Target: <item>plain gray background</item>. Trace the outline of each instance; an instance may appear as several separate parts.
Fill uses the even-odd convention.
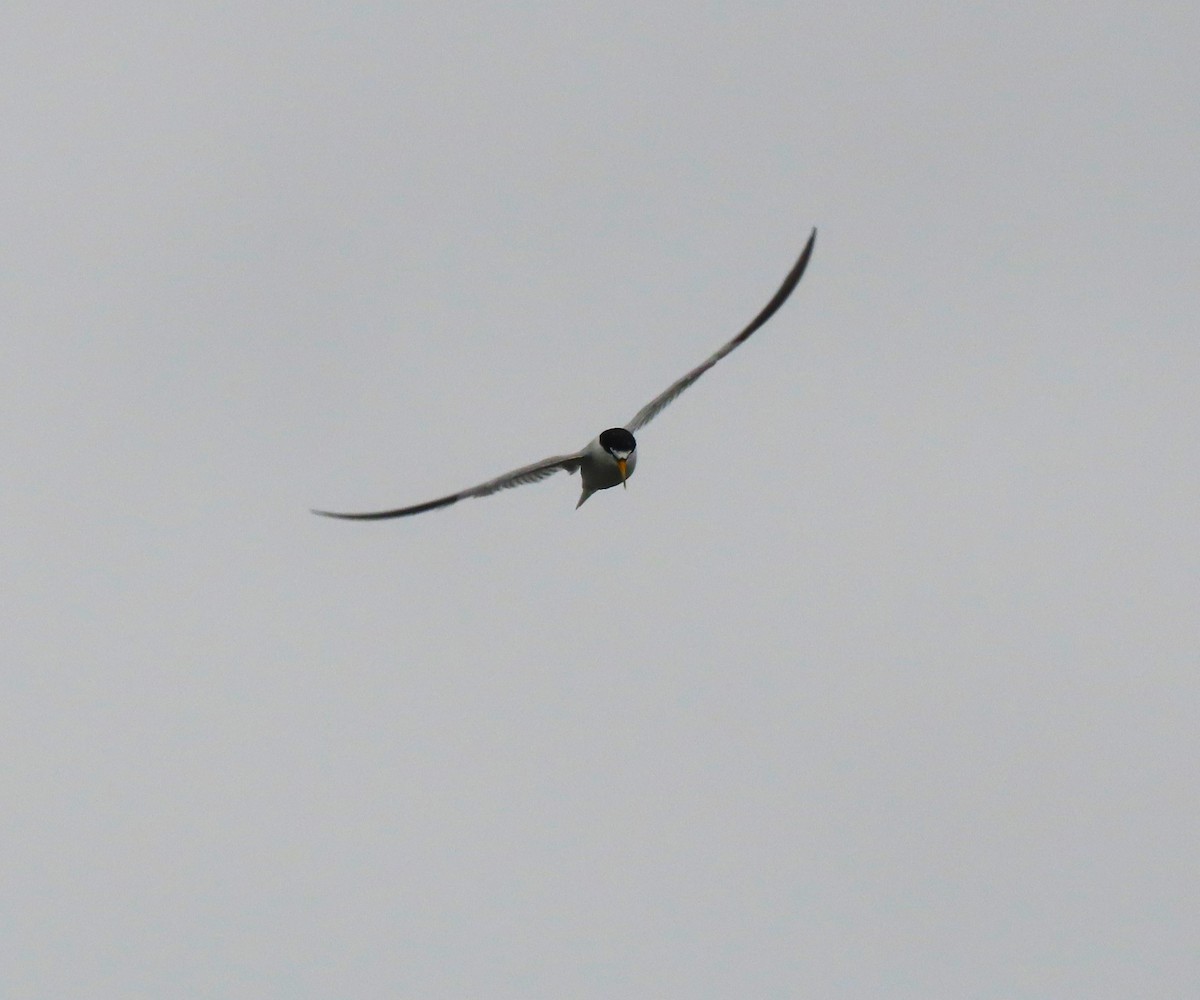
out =
[[[2,564],[0,992],[7,998],[686,997],[1193,998],[1200,994],[1198,437],[1200,197],[1200,17],[1194,4],[649,4],[10,4],[0,44]],[[620,422],[741,327],[770,296],[815,224],[821,230],[809,273],[779,316],[642,432],[636,477],[575,511],[579,480],[564,477],[405,521],[350,525],[311,517],[306,508],[367,509],[422,501],[569,448]]]

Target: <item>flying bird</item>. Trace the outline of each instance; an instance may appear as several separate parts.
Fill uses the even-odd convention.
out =
[[[637,464],[637,443],[634,435],[706,372],[763,326],[787,300],[801,279],[813,250],[816,234],[815,227],[798,259],[770,301],[744,329],[705,360],[680,378],[639,410],[624,426],[606,429],[580,451],[569,454],[553,456],[508,472],[481,484],[426,502],[390,510],[361,513],[342,513],[320,510],[312,511],[322,516],[350,520],[380,520],[408,516],[451,505],[466,498],[483,497],[505,489],[539,481],[561,470],[581,474],[582,491],[576,510],[596,491],[620,485],[625,487]]]

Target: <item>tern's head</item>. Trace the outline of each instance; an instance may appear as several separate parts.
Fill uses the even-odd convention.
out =
[[[610,428],[601,433],[599,437],[599,442],[601,446],[614,460],[620,473],[623,486],[627,478],[627,464],[630,457],[636,449],[636,441],[632,433],[624,428]]]

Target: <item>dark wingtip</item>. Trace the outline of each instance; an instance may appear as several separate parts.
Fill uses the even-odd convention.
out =
[[[333,512],[315,509],[310,509],[310,513],[320,516],[333,519],[352,520],[372,520],[381,519],[381,515],[375,514],[360,514]]]
[[[805,272],[814,249],[817,230],[814,226],[809,237],[795,265],[785,281],[776,298],[767,308],[772,311],[783,303],[799,283]]]
[[[456,502],[465,495],[460,493],[404,508],[374,512],[356,513],[334,512],[315,509],[310,509],[313,514],[330,518],[352,521],[378,521],[404,517],[450,505]]]
[[[807,265],[808,260],[812,253],[814,247],[818,229],[814,226],[802,252],[796,269],[802,274]]]

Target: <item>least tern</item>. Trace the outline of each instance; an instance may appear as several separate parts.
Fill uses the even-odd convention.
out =
[[[380,520],[407,516],[450,505],[467,498],[488,496],[501,490],[539,481],[561,470],[581,474],[582,491],[576,510],[596,491],[620,485],[625,487],[637,464],[637,444],[634,435],[706,372],[763,326],[787,300],[801,279],[814,247],[816,232],[815,227],[798,259],[770,301],[744,329],[705,360],[676,381],[637,412],[625,426],[606,429],[579,452],[550,457],[503,474],[486,482],[437,499],[396,509],[362,513],[343,513],[315,509],[313,513],[328,517],[350,520]]]

